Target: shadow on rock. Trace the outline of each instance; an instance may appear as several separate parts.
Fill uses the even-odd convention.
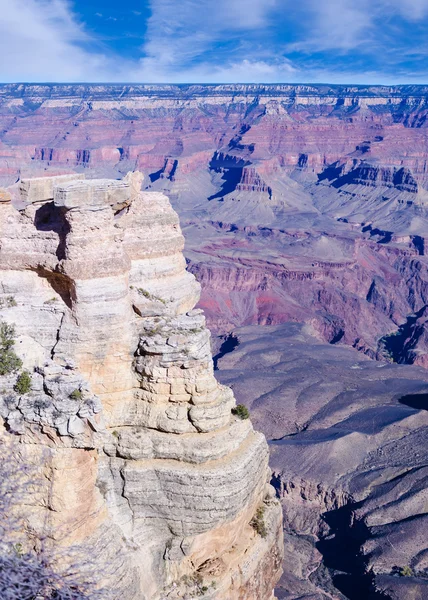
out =
[[[361,545],[371,536],[367,527],[362,521],[355,521],[353,515],[355,510],[360,507],[361,503],[350,504],[324,514],[323,518],[330,528],[330,535],[319,540],[316,545],[323,558],[323,563],[331,572],[333,584],[349,600],[387,600],[390,598],[374,589],[374,575],[366,570],[366,560],[361,551]]]
[[[409,394],[402,397],[399,400],[400,403],[408,406],[414,409],[421,410],[428,410],[428,393],[423,393],[419,394]]]

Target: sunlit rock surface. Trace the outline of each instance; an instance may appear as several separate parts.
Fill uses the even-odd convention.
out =
[[[197,596],[215,599],[270,599],[281,571],[282,551],[281,509],[270,484],[266,438],[231,412],[235,404],[232,391],[214,378],[209,335],[202,310],[193,308],[199,298],[199,285],[187,269],[182,253],[184,242],[177,216],[164,194],[141,192],[142,175],[136,171],[121,180],[87,179],[70,176],[23,180],[5,192],[0,205],[0,268],[2,321],[15,326],[15,350],[31,375],[32,390],[22,395],[15,390],[17,373],[1,377],[1,413],[5,438],[13,434],[20,440],[27,461],[38,459],[45,490],[29,514],[30,525],[41,534],[49,534],[63,545],[82,544],[94,562],[97,582],[112,590],[114,598],[142,600],[171,599]],[[261,535],[251,523],[262,506],[266,535]]]

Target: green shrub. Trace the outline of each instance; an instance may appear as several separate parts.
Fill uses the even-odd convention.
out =
[[[1,322],[0,327],[0,344],[3,349],[8,350],[12,348],[14,344],[15,334],[15,329],[13,325],[9,325],[5,322]]]
[[[240,419],[244,420],[249,418],[250,414],[248,408],[244,405],[239,403],[236,407],[232,408],[232,414],[237,415]]]
[[[23,371],[18,377],[14,389],[18,394],[22,395],[26,394],[30,392],[32,387],[32,382],[30,374],[28,371]]]
[[[16,307],[17,305],[17,303],[14,297],[15,296],[9,296],[5,299],[0,299],[0,309],[7,308]]]
[[[157,301],[166,304],[165,300],[157,296],[142,288],[137,288],[138,293],[148,299],[153,301]]]
[[[405,566],[400,568],[399,573],[400,576],[407,577],[413,577],[414,575],[414,574],[411,568],[407,565]]]
[[[266,538],[267,534],[267,530],[264,518],[265,509],[264,505],[257,508],[256,513],[250,523],[250,524],[255,530],[262,538]]]
[[[0,322],[0,375],[6,375],[19,370],[22,366],[22,362],[12,349],[14,344],[15,334],[15,327],[4,322]]]
[[[81,390],[79,389],[75,389],[70,395],[69,397],[73,400],[82,400],[83,396],[83,394]]]
[[[151,293],[146,290],[142,288],[137,288],[138,293],[139,293],[145,297],[149,299],[151,298]]]

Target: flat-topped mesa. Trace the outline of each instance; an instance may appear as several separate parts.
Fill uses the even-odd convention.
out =
[[[173,600],[191,594],[215,600],[269,600],[272,596],[279,574],[282,554],[281,511],[269,484],[268,451],[264,437],[253,430],[251,423],[232,414],[235,401],[231,390],[219,384],[214,377],[210,338],[201,309],[194,309],[201,287],[187,270],[182,252],[184,243],[177,216],[164,194],[141,192],[142,174],[130,173],[122,180],[84,180],[69,176],[25,181],[4,194],[0,207],[1,246],[0,261],[2,320],[15,324],[17,338],[16,349],[32,374],[33,390],[23,399],[13,392],[16,374],[0,378],[9,398],[0,404],[1,414],[11,430],[38,448],[49,446],[52,460],[64,465],[76,465],[75,476],[65,482],[62,469],[55,467],[57,504],[52,527],[65,523],[73,529],[73,509],[85,515],[72,540],[97,547],[101,560],[108,558],[122,575],[107,583],[114,589],[115,598],[127,600]],[[83,500],[69,501],[80,496],[79,468],[87,469]]]

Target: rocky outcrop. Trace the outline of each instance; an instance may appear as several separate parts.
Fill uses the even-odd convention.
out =
[[[344,163],[335,163],[326,168],[319,176],[319,180],[322,181],[326,179],[330,181],[334,187],[338,188],[348,185],[359,185],[375,187],[395,188],[395,189],[416,194],[418,191],[418,186],[410,170],[406,168],[393,168],[375,166],[360,159],[354,159]]]
[[[1,320],[15,328],[14,350],[31,376],[31,390],[19,390],[16,371],[2,375],[1,412],[4,423],[3,438],[15,433],[25,451],[26,460],[40,460],[44,484],[41,502],[26,515],[32,528],[66,546],[78,543],[89,549],[99,571],[106,573],[99,583],[112,588],[114,598],[147,600],[201,597],[222,600],[270,600],[281,569],[282,552],[281,511],[269,482],[268,451],[265,438],[233,413],[235,403],[232,391],[214,378],[209,335],[202,311],[193,309],[199,297],[199,285],[185,267],[183,240],[177,216],[164,194],[140,192],[142,177],[137,171],[120,180],[85,180],[76,175],[23,180],[1,196],[0,237]],[[263,519],[263,529],[254,525],[255,514]]]

